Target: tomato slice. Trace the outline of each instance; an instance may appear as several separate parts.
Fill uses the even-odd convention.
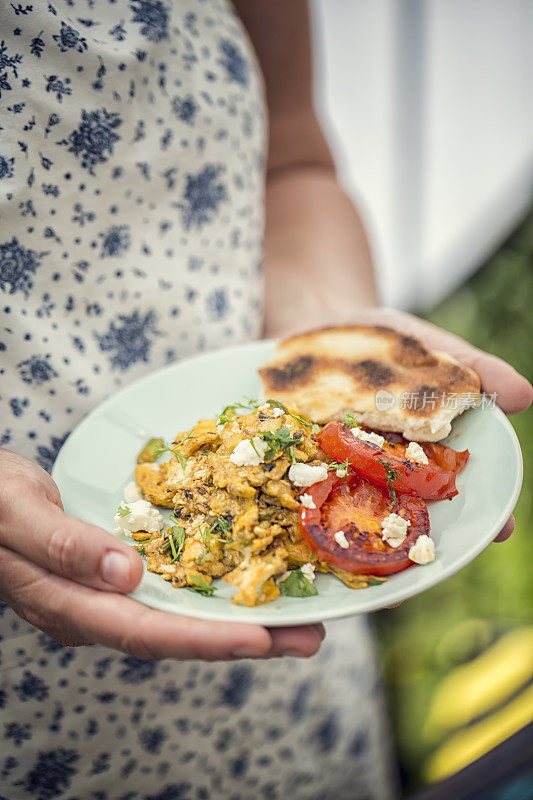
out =
[[[456,474],[463,469],[469,458],[468,450],[458,452],[438,443],[419,443],[428,458],[428,465],[415,464],[406,458],[405,452],[409,443],[401,436],[386,434],[386,440],[382,448],[353,436],[348,427],[340,422],[329,422],[317,436],[318,443],[324,452],[338,462],[348,461],[352,468],[380,486],[393,486],[395,491],[412,494],[427,500],[434,500],[450,498],[458,494],[455,484]],[[391,474],[390,470],[394,470],[394,482],[387,481],[387,473]]]
[[[299,520],[302,537],[321,559],[335,567],[356,574],[388,575],[404,570],[413,563],[408,556],[409,549],[420,535],[429,535],[430,527],[427,506],[422,499],[403,493],[398,494],[394,511],[410,522],[404,542],[396,548],[383,541],[381,522],[392,510],[388,491],[373,484],[357,473],[351,473],[345,478],[329,478],[305,490],[312,496],[316,509],[301,506]],[[334,539],[334,534],[342,530],[349,545],[346,550]]]

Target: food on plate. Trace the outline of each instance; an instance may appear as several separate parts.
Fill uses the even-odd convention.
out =
[[[458,452],[436,441],[448,435],[452,418],[479,401],[479,376],[445,354],[430,352],[417,340],[384,327],[354,326],[312,332],[283,341],[272,359],[260,370],[268,401],[248,400],[225,407],[216,419],[204,419],[178,435],[169,447],[159,438],[151,438],[138,455],[134,482],[127,485],[115,518],[116,532],[130,535],[138,542],[148,570],[160,574],[176,588],[185,588],[209,597],[217,590],[211,583],[219,577],[238,588],[231,602],[253,607],[281,596],[310,597],[318,593],[315,583],[316,572],[332,573],[350,588],[360,589],[383,582],[389,576],[416,564],[425,566],[436,559],[426,500],[452,499],[457,494],[456,477],[469,460],[468,450]],[[154,505],[173,510],[168,526]],[[423,395],[423,403],[403,402],[405,394]]]
[[[135,468],[136,483],[144,495],[144,500],[121,504],[116,517],[117,529],[128,531],[141,546],[148,570],[160,573],[177,588],[184,587],[206,594],[212,579],[221,577],[238,588],[232,602],[252,606],[272,600],[280,595],[309,596],[317,593],[313,585],[316,572],[333,572],[350,587],[359,588],[369,585],[369,578],[351,573],[345,575],[342,569],[321,560],[302,538],[299,525],[300,503],[308,501],[308,487],[329,475],[329,469],[315,437],[319,427],[275,404],[252,402],[239,417],[236,406],[227,407],[217,419],[202,420],[189,431],[178,434],[171,447],[162,446]],[[132,515],[147,511],[136,507],[144,502],[174,509],[167,528],[133,531],[124,510],[132,508]],[[158,465],[149,459],[169,451],[170,457]],[[135,497],[130,485],[126,490]]]
[[[399,432],[410,442],[438,442],[450,433],[452,420],[466,409],[480,403],[480,380],[476,373],[447,354],[428,350],[419,340],[384,326],[356,325],[316,330],[286,339],[279,344],[273,356],[259,370],[265,389],[265,395],[297,409],[312,420],[322,423],[354,413],[361,424],[378,431]]]
[[[428,564],[436,558],[426,505],[419,488],[447,497],[456,493],[452,479],[469,456],[441,446],[422,444],[421,454],[397,434],[382,436],[363,429],[350,417],[347,425],[335,422],[322,427],[276,400],[252,401],[225,408],[218,418],[201,420],[189,431],[180,433],[169,447],[160,440],[157,447],[143,448],[135,470],[135,482],[128,484],[116,515],[116,531],[134,537],[150,571],[159,573],[176,588],[186,588],[208,597],[216,590],[210,582],[219,577],[238,588],[231,602],[251,607],[274,600],[281,595],[304,597],[316,595],[315,574],[330,572],[354,590],[381,583],[388,576],[414,564]],[[168,526],[152,504],[173,509]],[[418,469],[432,480],[411,479]],[[369,450],[366,460],[360,458],[361,447]],[[156,462],[165,453],[168,460]]]
[[[359,427],[349,427],[337,421],[327,424],[317,436],[317,441],[324,452],[332,458],[339,462],[347,461],[352,468],[379,486],[388,486],[391,473],[395,474],[394,489],[398,492],[405,492],[425,499],[434,500],[450,498],[458,494],[455,484],[456,474],[462,470],[466,464],[469,456],[468,451],[458,452],[439,443],[423,443],[407,442],[400,434],[388,434],[378,442],[362,436],[365,432]],[[413,451],[413,444],[417,449]]]
[[[329,477],[321,484],[310,487],[309,492],[314,502],[314,508],[302,506],[300,510],[300,521],[302,537],[320,558],[340,569],[361,574],[389,575],[407,568],[412,562],[409,555],[410,548],[417,543],[419,537],[428,536],[430,527],[427,506],[423,500],[408,494],[396,493],[395,512],[391,512],[390,493],[359,475],[350,473],[345,477]]]

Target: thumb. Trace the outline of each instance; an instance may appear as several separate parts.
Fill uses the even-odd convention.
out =
[[[96,526],[68,516],[52,501],[41,495],[11,496],[8,502],[3,502],[3,512],[0,516],[0,544],[23,556],[29,561],[65,578],[102,590],[126,592],[131,592],[142,578],[142,560],[132,547],[122,542],[110,533]]]

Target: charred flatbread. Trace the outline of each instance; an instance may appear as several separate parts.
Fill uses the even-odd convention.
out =
[[[428,350],[419,339],[384,326],[359,325],[327,328],[307,332],[282,341],[271,359],[259,370],[266,397],[278,400],[297,409],[314,421],[323,423],[336,418],[343,418],[346,413],[354,414],[360,423],[376,429],[399,432],[412,441],[439,441],[450,433],[452,420],[466,409],[478,405],[480,401],[480,379],[476,372],[462,364],[446,353]]]

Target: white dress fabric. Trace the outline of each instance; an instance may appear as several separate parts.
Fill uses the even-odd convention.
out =
[[[0,4],[0,443],[50,469],[66,436],[88,411],[117,388],[166,363],[200,351],[258,337],[262,327],[263,164],[265,148],[265,122],[261,78],[247,36],[229,4],[221,0],[36,0]],[[332,624],[321,654],[307,661],[291,659],[221,663],[143,661],[99,646],[64,648],[22,620],[0,600],[0,800],[190,800],[263,798],[344,799],[391,797],[391,764],[381,689],[369,630],[363,618]]]

